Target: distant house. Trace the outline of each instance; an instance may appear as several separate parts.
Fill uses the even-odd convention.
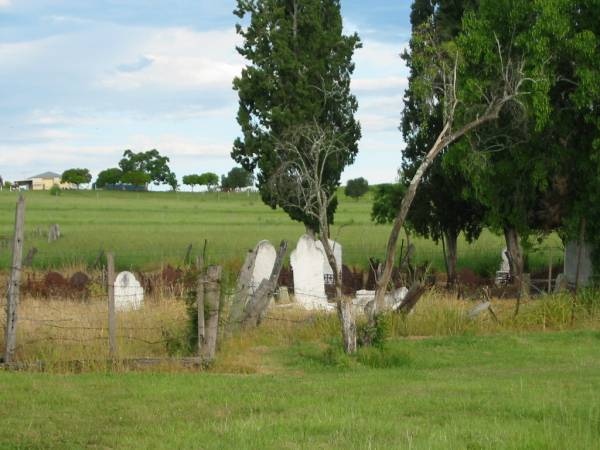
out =
[[[61,183],[62,175],[52,172],[46,172],[41,174],[34,176],[24,180],[20,180],[15,182],[18,187],[36,191],[44,190],[48,190],[52,188],[52,186],[57,185],[62,189],[72,189],[76,187],[69,183]]]

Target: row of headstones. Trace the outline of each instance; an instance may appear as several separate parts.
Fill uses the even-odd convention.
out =
[[[307,309],[329,309],[330,305],[327,300],[325,289],[325,284],[334,284],[334,275],[333,270],[327,259],[322,243],[307,235],[302,235],[299,240],[290,258],[294,279],[294,294],[296,302]],[[256,289],[264,279],[269,279],[276,260],[276,249],[267,239],[257,243],[255,250],[256,257],[251,280],[251,288]],[[329,243],[333,251],[337,267],[341,272],[342,264],[342,245],[330,239]]]

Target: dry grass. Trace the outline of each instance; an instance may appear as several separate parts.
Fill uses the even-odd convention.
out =
[[[67,300],[56,300],[24,298],[19,306],[19,320],[17,330],[17,348],[16,361],[26,362],[43,361],[47,363],[66,361],[81,361],[106,360],[108,356],[108,310],[106,301],[97,299],[86,302]],[[184,301],[170,298],[158,299],[147,299],[143,308],[137,311],[119,312],[117,316],[117,340],[118,356],[123,358],[142,357],[158,357],[166,355],[165,336],[182,336],[187,325],[187,319]],[[6,322],[3,316],[2,325]]]
[[[572,295],[549,296],[533,299],[522,303],[519,316],[514,317],[515,300],[496,299],[492,301],[498,323],[486,311],[474,320],[468,319],[468,312],[477,302],[457,299],[446,291],[434,289],[425,295],[412,314],[405,318],[398,316],[392,318],[391,338],[418,338],[465,335],[515,334],[536,331],[558,331],[576,329],[599,329],[600,307],[594,292],[583,292],[574,309]],[[21,362],[45,361],[47,367],[67,361],[106,361],[108,357],[107,305],[103,298],[97,298],[88,302],[26,298],[20,303],[17,340],[18,346],[16,358]],[[304,311],[295,308],[273,307],[260,327],[228,335],[222,332],[218,357],[212,371],[232,373],[275,373],[281,369],[279,362],[273,358],[273,350],[289,348],[300,344],[311,343],[325,346],[336,342],[339,337],[337,315]],[[158,296],[147,298],[142,310],[118,313],[117,318],[118,354],[120,358],[164,357],[173,356],[173,344],[184,344],[189,324],[184,300],[172,297]],[[0,325],[4,326],[5,316],[0,314]],[[184,356],[180,349],[175,356]],[[226,309],[221,316],[226,317]]]

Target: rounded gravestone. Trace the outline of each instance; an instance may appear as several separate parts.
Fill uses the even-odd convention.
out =
[[[134,275],[130,272],[125,271],[118,274],[115,280],[114,288],[115,302],[115,309],[118,311],[139,310],[143,305],[144,293],[143,289]]]

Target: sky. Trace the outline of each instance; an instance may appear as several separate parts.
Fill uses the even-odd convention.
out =
[[[241,134],[236,120],[237,98],[231,82],[246,63],[234,50],[240,39],[235,32],[234,0],[0,0],[0,175],[9,180],[23,179],[45,171],[62,172],[68,168],[86,167],[95,175],[103,169],[117,166],[124,150],[145,151],[155,148],[171,159],[170,166],[180,179],[183,175],[210,171],[223,174],[236,165],[230,155],[233,140]],[[359,102],[358,118],[363,128],[357,161],[343,172],[342,181],[362,176],[372,183],[391,182],[395,180],[403,146],[399,125],[408,72],[399,55],[409,40],[410,0],[341,0],[345,31],[359,33],[364,47],[355,53],[356,70],[352,82],[352,90]]]

